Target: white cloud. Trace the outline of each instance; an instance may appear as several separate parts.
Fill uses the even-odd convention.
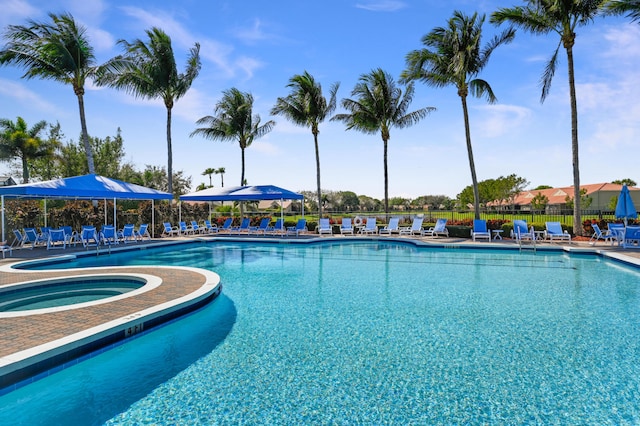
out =
[[[364,2],[358,3],[357,2],[356,7],[358,8],[371,11],[382,12],[390,12],[398,10],[406,7],[406,3],[401,1],[391,0],[372,0]]]
[[[531,116],[531,112],[528,108],[512,105],[489,105],[476,107],[482,112],[482,116],[475,120],[473,130],[477,128],[481,135],[492,138],[503,136],[522,126]]]
[[[21,25],[25,22],[21,22],[30,19],[37,19],[37,17],[43,13],[40,9],[30,5],[29,2],[22,0],[6,0],[0,6],[3,13],[0,13],[0,27],[4,29],[8,25]]]
[[[26,107],[47,113],[54,113],[57,111],[57,107],[47,101],[38,94],[29,90],[19,83],[10,80],[0,79],[0,94],[4,97],[15,99],[17,104],[23,105]]]

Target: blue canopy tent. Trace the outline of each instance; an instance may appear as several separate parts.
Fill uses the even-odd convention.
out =
[[[115,224],[116,199],[152,200],[165,199],[173,199],[171,194],[142,186],[113,179],[93,174],[86,175],[4,187],[0,187],[2,231],[2,240],[5,240],[5,209],[4,205],[5,197],[24,198],[86,199],[90,200],[103,199],[114,199],[114,227]],[[152,212],[152,230],[154,223],[154,216]]]
[[[203,190],[194,192],[180,196],[180,201],[250,201],[273,200],[280,200],[282,205],[283,200],[304,200],[304,195],[271,185],[259,185],[257,186],[239,186],[227,188],[210,188]],[[283,218],[283,209],[281,208],[281,218]],[[304,217],[304,205],[303,203],[302,213]]]

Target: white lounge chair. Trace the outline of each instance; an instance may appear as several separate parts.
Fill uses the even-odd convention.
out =
[[[446,227],[447,219],[437,219],[435,226],[428,229],[422,231],[421,235],[424,236],[436,237],[437,236],[443,236],[448,237],[449,235],[448,231]]]
[[[333,233],[332,225],[330,223],[330,219],[326,218],[320,218],[319,221],[317,229],[318,234],[322,235],[325,234],[332,235]]]
[[[566,241],[571,242],[571,235],[567,231],[562,229],[560,222],[546,222],[545,225],[544,238],[552,242],[555,241]]]
[[[400,235],[421,235],[423,231],[423,227],[424,217],[420,216],[421,217],[415,217],[413,220],[411,227],[404,227],[400,228]]]
[[[341,234],[349,234],[353,235],[354,233],[353,225],[352,223],[352,219],[343,217],[341,222],[340,231]]]
[[[399,224],[399,217],[393,217],[389,219],[389,224],[379,230],[379,234],[381,235],[385,234],[390,235],[394,233],[400,233]]]
[[[473,224],[473,229],[471,233],[472,239],[474,242],[478,239],[486,239],[491,243],[491,233],[488,229],[486,220],[478,219],[474,219]]]
[[[359,232],[364,235],[373,235],[377,234],[377,229],[376,218],[374,217],[367,217],[366,220],[366,224],[364,228]]]

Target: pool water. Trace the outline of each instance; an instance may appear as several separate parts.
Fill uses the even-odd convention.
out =
[[[637,424],[640,420],[640,271],[594,256],[570,256],[561,253],[420,249],[409,244],[370,242],[320,245],[215,243],[141,251],[139,259],[129,254],[98,258],[102,264],[168,264],[198,266],[220,274],[224,292],[213,303],[193,314],[41,380],[0,397],[0,424],[296,424]],[[70,268],[97,260],[93,258],[65,265]]]

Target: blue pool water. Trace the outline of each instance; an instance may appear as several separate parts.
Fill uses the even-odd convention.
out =
[[[640,271],[593,256],[569,256],[561,253],[418,249],[408,244],[367,242],[349,244],[289,245],[214,243],[162,249],[100,257],[101,264],[170,264],[195,266],[213,270],[222,276],[223,292],[213,303],[193,314],[37,382],[0,397],[0,424],[477,424],[638,424],[640,413]],[[84,265],[97,260],[92,258],[65,267]]]

